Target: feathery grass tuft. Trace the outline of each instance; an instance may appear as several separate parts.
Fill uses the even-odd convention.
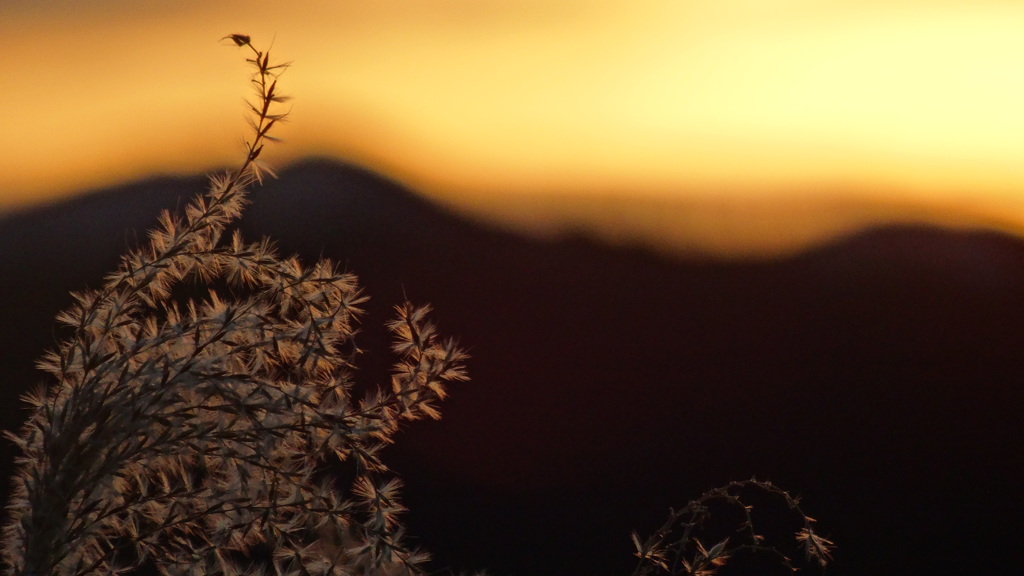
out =
[[[287,116],[277,108],[288,99],[278,92],[278,77],[288,68],[253,46],[248,36],[235,34],[225,37],[248,52],[256,98],[248,103],[251,133],[240,168],[211,178],[208,193],[191,201],[182,217],[164,212],[145,246],[128,253],[100,289],[75,294],[75,304],[58,317],[74,334],[39,363],[54,379],[48,389],[31,392],[26,399],[34,410],[20,435],[8,434],[21,450],[1,555],[9,573],[17,576],[119,574],[148,566],[163,574],[233,574],[270,571],[276,574],[415,574],[427,555],[404,544],[397,479],[389,479],[379,453],[404,421],[439,417],[437,406],[450,382],[466,379],[463,353],[450,341],[441,341],[422,308],[404,305],[391,325],[398,357],[391,386],[356,398],[350,376],[354,335],[364,299],[354,278],[323,259],[309,266],[277,255],[268,240],[249,243],[227,230],[244,212],[247,187],[271,172],[258,160],[274,126]],[[356,472],[351,487],[338,489],[320,472],[326,462],[342,460]],[[201,294],[181,296],[198,282]]]
[[[832,560],[834,544],[814,531],[815,520],[804,513],[798,499],[769,482],[752,479],[745,481],[735,481],[707,492],[680,510],[671,510],[667,521],[644,541],[635,532],[631,535],[638,560],[632,576],[652,576],[658,574],[697,576],[712,576],[731,561],[741,559],[748,564],[760,560],[772,561],[794,574],[798,569],[789,551],[802,549],[806,561],[823,568]],[[774,542],[762,532],[763,524],[786,520],[786,510],[798,527],[789,542]],[[761,508],[768,506],[772,500],[783,505],[782,512],[774,511],[769,519],[757,515]],[[701,534],[715,543],[709,547],[700,538]]]

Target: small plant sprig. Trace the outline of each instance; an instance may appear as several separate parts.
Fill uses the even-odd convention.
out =
[[[242,166],[226,175],[211,177],[210,192],[191,201],[182,218],[165,211],[146,245],[125,255],[118,270],[107,277],[101,289],[75,294],[75,304],[57,317],[73,334],[39,364],[55,381],[24,396],[33,410],[21,433],[7,435],[21,449],[1,555],[8,574],[19,576],[119,574],[150,566],[162,574],[232,574],[270,571],[282,575],[333,574],[417,574],[427,555],[404,545],[398,479],[388,478],[380,454],[403,422],[440,416],[435,404],[444,398],[448,383],[465,379],[464,354],[450,341],[442,340],[426,318],[428,309],[403,304],[390,324],[398,359],[390,385],[356,397],[351,377],[355,333],[364,299],[353,275],[340,272],[326,259],[305,268],[297,259],[277,257],[268,239],[249,244],[227,231],[246,205],[246,186],[263,179],[259,158],[272,127],[287,116],[275,109],[287,99],[278,93],[277,80],[286,67],[253,47],[248,36],[235,34],[225,37],[249,51],[256,101],[249,103],[252,134]],[[326,462],[339,460],[354,470],[352,485],[340,490],[321,472]]]
[[[251,79],[257,98],[257,102],[245,101],[251,114],[246,117],[254,136],[253,142],[246,142],[247,156],[242,166],[235,173],[241,178],[250,177],[262,184],[264,172],[274,177],[273,170],[258,160],[266,142],[278,142],[278,139],[268,134],[274,125],[287,117],[287,113],[271,113],[272,105],[286,103],[290,98],[277,93],[277,77],[289,67],[290,63],[272,64],[269,57],[269,51],[265,52],[256,49],[251,43],[251,39],[248,35],[232,34],[221,39],[225,40],[230,39],[237,46],[250,48],[254,57],[245,59],[254,69]]]
[[[751,499],[760,496],[781,501],[794,515],[799,527],[791,544],[804,549],[805,561],[823,568],[832,560],[834,543],[814,532],[815,520],[802,511],[798,499],[769,482],[753,480],[735,481],[707,492],[680,510],[671,510],[667,521],[643,542],[634,531],[632,538],[639,561],[632,576],[651,576],[657,574],[668,574],[674,576],[711,576],[738,556],[767,556],[794,574],[798,568],[780,547],[767,541],[766,537],[755,528],[754,505],[750,504]],[[698,538],[702,531],[708,531],[713,512],[716,519],[723,521],[714,534],[715,543],[709,546]]]

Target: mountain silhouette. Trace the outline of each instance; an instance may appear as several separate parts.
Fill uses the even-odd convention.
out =
[[[651,533],[668,512],[718,484],[756,476],[803,495],[803,507],[840,547],[831,574],[926,575],[964,573],[1008,574],[1023,569],[1018,540],[1024,532],[1024,500],[1017,489],[1024,472],[1024,388],[1024,241],[1006,235],[922,227],[890,227],[868,230],[782,260],[733,262],[605,245],[582,236],[543,240],[520,237],[461,218],[369,171],[324,160],[308,160],[254,190],[240,228],[249,239],[269,235],[283,253],[329,257],[359,276],[370,299],[360,335],[360,380],[385,382],[391,362],[384,322],[399,302],[430,303],[442,332],[457,337],[469,351],[471,382],[453,388],[441,421],[412,425],[385,456],[404,481],[409,531],[435,554],[437,568],[486,569],[495,575],[629,574],[633,563],[629,532]],[[61,337],[52,317],[70,302],[68,291],[98,285],[128,246],[138,245],[162,208],[175,208],[205,189],[205,178],[159,178],[0,218],[0,351],[0,413],[5,428],[16,428],[25,415],[16,398],[44,376],[33,368],[35,360]],[[12,451],[4,445],[3,470],[11,471]]]

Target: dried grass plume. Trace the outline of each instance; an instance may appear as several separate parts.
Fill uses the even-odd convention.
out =
[[[53,383],[24,397],[34,409],[20,435],[8,434],[21,451],[1,554],[8,573],[16,576],[118,574],[148,567],[162,574],[321,574],[418,573],[426,555],[404,544],[398,479],[388,477],[379,453],[404,421],[439,417],[438,406],[448,383],[465,379],[464,354],[450,341],[441,339],[426,318],[427,309],[402,304],[391,324],[397,360],[390,385],[357,395],[352,382],[353,338],[364,298],[354,278],[325,259],[309,265],[277,255],[268,240],[250,243],[228,230],[246,206],[246,188],[268,171],[258,160],[272,128],[287,115],[277,110],[287,99],[278,90],[278,77],[288,68],[253,46],[248,36],[235,34],[225,37],[247,53],[256,97],[249,101],[250,136],[240,168],[210,179],[209,192],[191,201],[181,217],[165,211],[145,247],[129,252],[100,289],[75,294],[75,304],[58,318],[73,334],[39,363]],[[355,472],[350,486],[338,486],[321,470],[329,461],[341,461]]]

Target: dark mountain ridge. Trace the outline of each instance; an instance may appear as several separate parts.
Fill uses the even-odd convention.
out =
[[[1019,383],[1024,366],[1024,241],[1003,234],[918,227],[879,227],[776,262],[729,262],[611,247],[579,237],[549,242],[518,237],[463,220],[384,179],[353,167],[317,160],[297,164],[255,191],[241,227],[249,239],[270,235],[284,253],[330,257],[358,274],[371,299],[359,343],[366,350],[359,377],[382,380],[390,364],[383,323],[403,297],[432,304],[443,332],[458,337],[472,353],[471,382],[454,389],[441,422],[415,425],[390,449],[394,469],[406,480],[409,530],[436,554],[440,566],[487,568],[494,574],[628,574],[632,566],[629,531],[651,532],[667,511],[715,485],[755,475],[805,495],[805,507],[841,547],[832,574],[1015,573],[1024,568],[1017,545],[1024,528],[1024,502],[1017,488],[1024,469],[1024,393]],[[31,366],[55,340],[54,315],[70,301],[66,292],[98,284],[127,246],[142,240],[161,209],[181,206],[206,187],[203,178],[162,178],[0,218],[0,327],[3,422],[10,429],[21,419],[16,397],[42,377]],[[10,470],[11,455],[5,446],[2,469]]]

